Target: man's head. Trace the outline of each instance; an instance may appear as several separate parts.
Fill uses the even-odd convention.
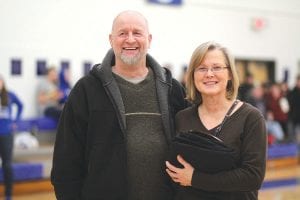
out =
[[[146,19],[143,15],[138,12],[134,11],[123,11],[115,18],[113,22],[111,34],[109,36],[110,43],[114,51],[116,58],[116,65],[120,63],[132,66],[145,65],[146,55],[151,43],[152,36],[149,32],[148,23]]]

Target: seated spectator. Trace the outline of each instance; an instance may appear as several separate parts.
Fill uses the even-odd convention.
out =
[[[260,85],[255,85],[249,90],[248,99],[248,103],[249,103],[254,106],[258,108],[265,118],[266,116],[266,110],[265,93],[264,88]]]
[[[54,118],[52,119],[58,120],[62,111],[62,107],[63,106],[59,105],[59,101],[62,97],[63,95],[60,91],[57,85],[58,79],[58,75],[55,67],[51,67],[47,70],[47,74],[45,78],[41,80],[41,81],[38,86],[37,90],[38,110],[40,116],[44,116]]]
[[[267,127],[268,135],[273,138],[271,142],[268,144],[278,143],[282,142],[284,139],[284,132],[279,122],[274,120],[274,117],[272,112],[267,112],[266,127]]]
[[[266,105],[264,88],[260,85],[255,85],[250,91],[248,98],[249,103],[258,108],[260,111],[264,116],[266,120],[266,125],[268,134],[268,138],[270,138],[269,143],[269,144],[282,142],[284,138],[284,133],[281,126],[279,122],[274,120],[274,117],[272,112],[270,111],[266,112]]]
[[[2,161],[3,176],[4,180],[5,192],[5,199],[10,200],[12,195],[13,185],[13,172],[12,168],[13,146],[13,132],[16,127],[15,123],[20,117],[23,109],[23,105],[17,96],[12,92],[7,90],[5,86],[4,80],[0,75],[0,157]],[[17,109],[15,118],[13,115],[12,108],[16,104]]]
[[[285,139],[288,139],[288,117],[289,105],[287,100],[286,97],[282,96],[282,93],[279,84],[273,84],[270,88],[269,94],[266,97],[266,103],[267,111],[268,111],[272,112],[274,120],[279,122],[284,132]]]

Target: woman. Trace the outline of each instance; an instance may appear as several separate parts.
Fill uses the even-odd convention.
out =
[[[3,177],[4,177],[5,192],[6,200],[11,199],[12,194],[13,176],[12,165],[13,135],[12,133],[15,126],[14,122],[20,118],[22,111],[23,106],[21,102],[16,95],[11,92],[7,91],[5,85],[4,80],[0,75],[0,156],[2,160]],[[17,118],[13,119],[12,114],[12,106],[15,104],[17,107],[16,117]]]
[[[227,146],[233,148],[237,153],[236,160],[236,167],[229,170],[225,170],[214,173],[206,173],[198,170],[181,156],[177,156],[178,161],[184,168],[177,168],[168,161],[166,162],[167,172],[174,182],[179,183],[178,191],[176,195],[176,199],[236,199],[251,200],[258,199],[258,190],[261,186],[265,174],[266,162],[266,147],[267,143],[266,130],[264,118],[258,110],[249,104],[243,102],[236,99],[239,85],[238,77],[233,58],[229,53],[227,49],[216,43],[210,42],[199,45],[192,55],[188,70],[187,81],[187,98],[195,105],[181,111],[176,116],[176,129],[177,133],[186,132],[190,130],[202,132],[209,134],[215,134],[223,121],[227,112],[228,116],[219,133],[219,137]]]

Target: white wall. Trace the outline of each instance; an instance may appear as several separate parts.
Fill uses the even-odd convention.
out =
[[[94,0],[0,0],[0,73],[4,75],[8,88],[16,92],[25,104],[24,117],[36,116],[35,101],[35,89],[38,79],[35,74],[35,65],[36,59],[46,59],[49,64],[59,65],[60,61],[64,59],[70,60],[72,69],[73,83],[82,76],[82,62],[88,60],[99,64],[109,47],[108,36],[114,16],[122,10],[131,9],[141,11],[148,19],[153,36],[153,40],[150,52],[162,64],[169,63],[173,64],[175,77],[179,76],[182,65],[188,63],[192,52],[199,44],[208,40],[214,40],[227,46],[238,58],[269,59],[276,61],[276,80],[281,80],[284,68],[288,67],[292,76],[289,85],[293,85],[300,58],[300,1],[296,0],[275,1],[271,0],[254,0],[250,1],[240,0],[183,0],[184,5],[180,7],[161,6],[149,4],[144,0],[110,0],[106,1]],[[23,76],[10,76],[10,58],[21,58],[23,62]],[[267,22],[266,27],[260,31],[252,31],[251,26],[251,20],[256,17],[262,18]]]

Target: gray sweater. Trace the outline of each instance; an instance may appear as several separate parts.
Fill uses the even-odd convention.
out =
[[[131,83],[116,75],[115,77],[119,87],[125,108],[127,141],[128,182],[129,190],[128,199],[133,200],[165,200],[171,198],[171,188],[167,183],[168,179],[165,173],[164,163],[167,150],[167,144],[163,129],[160,110],[158,104],[153,73],[150,69],[147,77],[141,82],[137,84]]]

